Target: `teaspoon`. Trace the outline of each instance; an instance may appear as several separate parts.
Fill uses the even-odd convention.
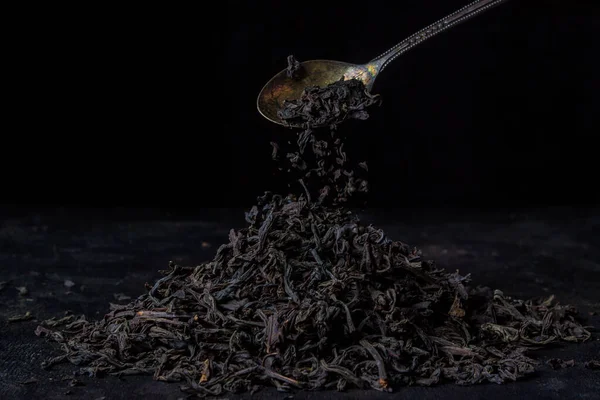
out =
[[[508,0],[476,0],[434,23],[418,31],[384,53],[365,64],[352,64],[344,62],[328,60],[315,60],[305,61],[300,64],[304,74],[299,78],[290,78],[287,74],[287,69],[282,70],[267,82],[259,94],[257,101],[257,108],[264,117],[277,124],[289,126],[278,117],[277,113],[283,106],[285,100],[291,100],[299,98],[306,87],[313,86],[324,87],[337,81],[344,77],[345,80],[356,79],[362,81],[368,91],[370,91],[378,75],[395,59],[424,41],[499,4],[506,2]]]

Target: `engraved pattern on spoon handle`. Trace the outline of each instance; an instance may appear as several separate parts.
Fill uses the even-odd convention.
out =
[[[380,72],[391,62],[404,53],[426,40],[448,29],[508,0],[477,0],[467,5],[447,16],[415,33],[371,61],[370,63],[377,63],[381,65],[379,71]]]

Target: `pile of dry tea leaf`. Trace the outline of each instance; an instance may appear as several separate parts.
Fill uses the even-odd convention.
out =
[[[535,363],[524,352],[560,341],[577,342],[590,338],[590,333],[575,320],[575,308],[558,305],[553,298],[526,301],[508,298],[500,291],[470,286],[470,276],[447,272],[422,259],[420,253],[406,244],[388,239],[382,230],[363,225],[349,212],[267,193],[247,215],[247,228],[230,232],[229,241],[218,249],[213,260],[192,268],[171,264],[166,274],[137,299],[124,306],[112,305],[109,313],[99,322],[73,316],[44,322],[35,332],[62,343],[65,354],[48,362],[70,361],[90,375],[110,374],[114,375],[147,374],[161,381],[184,381],[183,391],[207,395],[254,390],[266,384],[284,389],[342,389],[353,387],[384,390],[407,385],[432,385],[446,380],[462,384],[513,381],[533,371]]]

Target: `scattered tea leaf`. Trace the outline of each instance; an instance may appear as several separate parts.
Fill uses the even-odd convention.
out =
[[[38,383],[38,379],[34,377],[32,377],[24,381],[19,382],[19,384],[24,385],[34,384]]]
[[[117,293],[112,296],[118,301],[126,301],[131,299],[131,297],[123,293]]]
[[[551,366],[554,370],[570,367],[572,367],[576,364],[574,360],[570,360],[566,361],[559,358],[551,358],[553,359],[549,359],[546,363]]]
[[[30,311],[27,311],[24,315],[16,316],[15,316],[8,318],[8,322],[15,322],[26,321],[34,318]]]
[[[73,378],[74,379],[70,379],[69,384],[69,386],[73,387],[80,386],[85,386],[85,384],[81,381],[77,379]]]
[[[596,370],[600,370],[600,361],[598,360],[591,360],[587,362],[585,362],[584,367],[589,369]]]

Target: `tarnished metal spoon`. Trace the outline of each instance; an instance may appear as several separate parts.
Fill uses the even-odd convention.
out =
[[[287,76],[287,68],[281,71],[265,84],[258,97],[257,104],[259,112],[267,119],[278,124],[284,124],[276,113],[282,108],[284,100],[291,100],[299,98],[306,87],[313,86],[323,87],[342,79],[351,79],[355,78],[363,82],[368,90],[370,91],[378,74],[382,72],[390,62],[422,42],[446,30],[508,0],[477,0],[415,33],[366,64],[358,65],[344,62],[328,60],[314,60],[302,62],[303,75],[298,79],[293,79]]]

